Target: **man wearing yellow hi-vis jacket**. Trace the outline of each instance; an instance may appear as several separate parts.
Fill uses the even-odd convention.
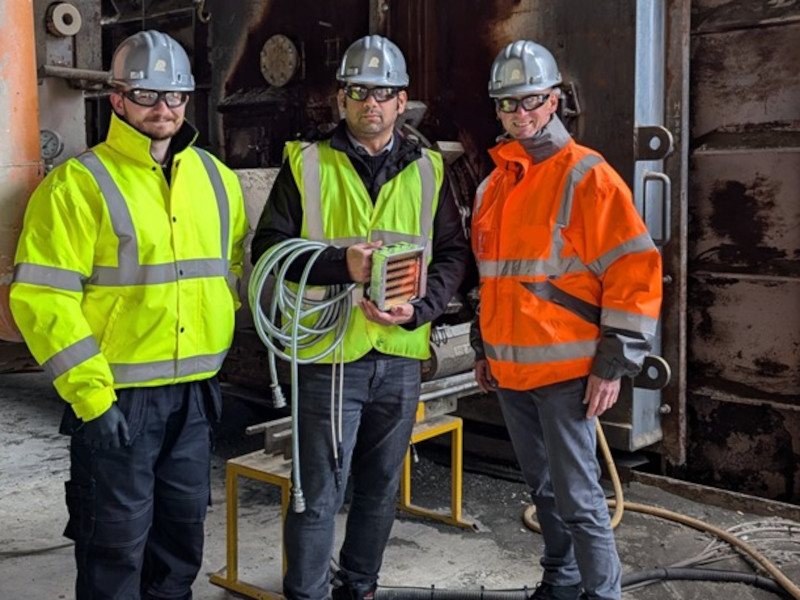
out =
[[[237,297],[232,287],[242,270],[242,241],[247,227],[241,190],[236,175],[211,155],[192,146],[198,132],[184,120],[186,104],[195,86],[187,53],[174,39],[158,31],[144,31],[127,38],[115,51],[112,67],[115,89],[110,98],[114,112],[106,141],[53,170],[35,191],[28,206],[17,252],[10,304],[16,322],[35,358],[52,374],[57,391],[68,403],[61,432],[71,434],[71,479],[65,484],[69,521],[64,534],[74,540],[77,569],[76,599],[188,598],[202,559],[203,524],[209,500],[210,425],[220,417],[221,399],[216,375],[231,344]]]
[[[253,239],[252,254],[254,262],[269,248],[292,237],[318,240],[328,245],[311,268],[308,282],[315,285],[363,283],[370,279],[371,254],[381,245],[404,240],[424,247],[428,263],[425,296],[382,311],[365,298],[353,310],[342,345],[344,371],[338,440],[332,440],[331,364],[301,364],[299,380],[299,458],[308,505],[304,512],[289,512],[285,526],[285,549],[288,561],[283,590],[289,600],[323,600],[331,595],[329,566],[334,539],[334,518],[342,504],[348,473],[352,474],[353,492],[333,595],[336,600],[361,600],[372,595],[393,521],[401,464],[408,447],[420,390],[420,361],[429,356],[430,321],[442,314],[461,281],[469,254],[457,210],[444,175],[442,156],[424,149],[394,130],[397,118],[405,109],[408,77],[402,52],[389,40],[375,34],[355,41],[345,53],[337,77],[341,85],[337,98],[344,118],[329,138],[315,143],[288,142],[284,161]],[[297,281],[303,268],[297,260],[288,271],[288,278]],[[303,350],[314,355],[314,346]]]

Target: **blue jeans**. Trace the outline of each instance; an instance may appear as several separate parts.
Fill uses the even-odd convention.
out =
[[[205,515],[210,498],[210,464],[211,422],[218,419],[222,403],[216,379],[204,381],[155,387],[118,390],[118,406],[126,416],[131,444],[120,449],[94,450],[83,442],[80,423],[69,406],[62,422],[62,433],[71,433],[71,480],[65,483],[69,518],[65,535],[74,540],[77,567],[76,600],[140,600],[163,599],[188,600],[192,597],[191,586],[202,563]]]
[[[331,365],[306,365],[299,368],[299,433],[302,486],[307,506],[303,513],[289,512],[285,521],[284,538],[288,567],[284,580],[284,595],[291,600],[320,600],[330,596],[329,567],[334,541],[334,519],[343,503],[348,474],[352,474],[352,499],[347,519],[345,539],[340,552],[340,579],[355,592],[366,592],[376,584],[384,551],[394,519],[397,490],[402,462],[408,447],[420,391],[420,361],[389,356],[376,360],[363,359],[345,365],[342,413],[343,428],[340,470],[334,458],[331,436]]]
[[[596,456],[596,419],[585,419],[586,407],[582,402],[587,379],[579,378],[525,391],[498,389],[498,397],[515,452],[526,482],[530,487],[545,545],[541,564],[544,570],[543,581],[559,587],[581,583],[588,599],[620,600],[620,565],[605,497],[599,482],[600,471]]]

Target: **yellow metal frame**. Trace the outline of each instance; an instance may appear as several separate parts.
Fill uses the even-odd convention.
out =
[[[281,502],[282,520],[288,511],[291,482],[291,461],[279,456],[268,456],[262,449],[239,457],[229,459],[226,464],[226,544],[227,560],[226,567],[210,576],[210,582],[240,595],[258,600],[282,600],[283,596],[276,592],[272,592],[240,580],[238,574],[238,478],[243,477],[278,486],[281,490]],[[286,569],[286,558],[283,552],[282,567],[284,574]]]
[[[244,477],[280,487],[282,516],[284,520],[289,507],[291,480],[291,460],[278,456],[267,455],[262,449],[242,456],[229,459],[226,464],[226,566],[210,576],[210,582],[240,595],[257,600],[284,600],[282,595],[240,580],[238,573],[238,497],[239,477]],[[420,402],[417,409],[416,420],[410,442],[415,444],[450,432],[451,438],[451,504],[449,513],[443,513],[411,504],[411,467],[410,448],[407,452],[403,463],[400,487],[400,500],[398,506],[401,510],[463,528],[474,528],[473,524],[461,519],[463,468],[462,458],[463,444],[463,423],[461,418],[449,415],[438,416],[426,419],[424,404]],[[282,570],[286,572],[286,557],[284,552],[282,562]]]
[[[411,502],[411,461],[410,448],[407,452],[403,463],[400,487],[400,499],[398,507],[408,513],[433,519],[455,526],[465,528],[474,528],[474,524],[462,519],[463,449],[463,422],[460,417],[445,415],[425,419],[424,404],[419,403],[417,413],[417,422],[414,426],[410,442],[414,444],[442,435],[450,433],[451,437],[451,488],[450,492],[451,500],[449,514],[422,507]]]

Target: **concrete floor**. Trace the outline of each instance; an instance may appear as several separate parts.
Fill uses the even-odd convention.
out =
[[[63,482],[68,476],[68,439],[56,433],[63,406],[43,374],[0,375],[0,435],[4,450],[0,462],[0,599],[71,599],[74,573],[71,548],[61,535],[67,517],[63,499]],[[451,588],[519,588],[536,584],[541,573],[537,557],[541,549],[540,538],[523,527],[520,516],[529,499],[521,482],[465,473],[464,516],[477,524],[474,531],[460,530],[416,517],[398,516],[385,556],[381,584],[388,586],[431,586]],[[279,590],[280,552],[279,498],[277,488],[253,482],[243,482],[240,492],[240,578],[265,588]],[[207,576],[225,565],[224,460],[259,447],[260,438],[245,438],[240,434],[245,425],[262,421],[252,408],[239,404],[227,404],[228,413],[218,443],[212,471],[214,506],[209,510],[205,559],[201,575],[194,586],[195,600],[220,600],[234,597],[207,582]],[[711,538],[675,524],[628,512],[616,533],[619,551],[626,572],[666,565],[701,552]],[[703,599],[722,597],[743,600],[765,600],[777,596],[740,584],[672,582],[656,584],[623,594],[626,600]],[[699,518],[724,528],[763,518],[692,502],[661,490],[633,483],[626,490],[626,500],[658,505]],[[423,456],[413,473],[415,501],[434,507],[448,505],[449,469]],[[800,583],[800,565],[797,560],[798,537],[775,556],[790,577]],[[729,558],[710,567],[752,571],[740,558]]]

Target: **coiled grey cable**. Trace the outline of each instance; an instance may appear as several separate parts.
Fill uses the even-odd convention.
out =
[[[298,365],[314,363],[326,357],[340,347],[349,323],[352,307],[352,292],[357,284],[326,285],[324,298],[318,299],[309,297],[306,290],[308,277],[313,265],[328,245],[317,241],[293,238],[275,245],[262,255],[254,267],[248,289],[248,297],[257,334],[267,348],[274,403],[279,408],[286,404],[278,382],[276,357],[289,361],[291,366],[291,405],[292,427],[292,507],[295,512],[304,512],[305,502],[302,490],[299,463],[298,404]],[[307,261],[299,281],[294,285],[286,280],[286,275],[292,263],[301,256]],[[313,355],[299,358],[298,351],[313,346],[332,332],[332,341]],[[269,277],[274,277],[275,283],[267,315],[262,308],[261,298]],[[334,453],[338,454],[336,434],[332,427]],[[339,373],[341,379],[344,369],[341,363]],[[335,417],[332,409],[332,422]]]

